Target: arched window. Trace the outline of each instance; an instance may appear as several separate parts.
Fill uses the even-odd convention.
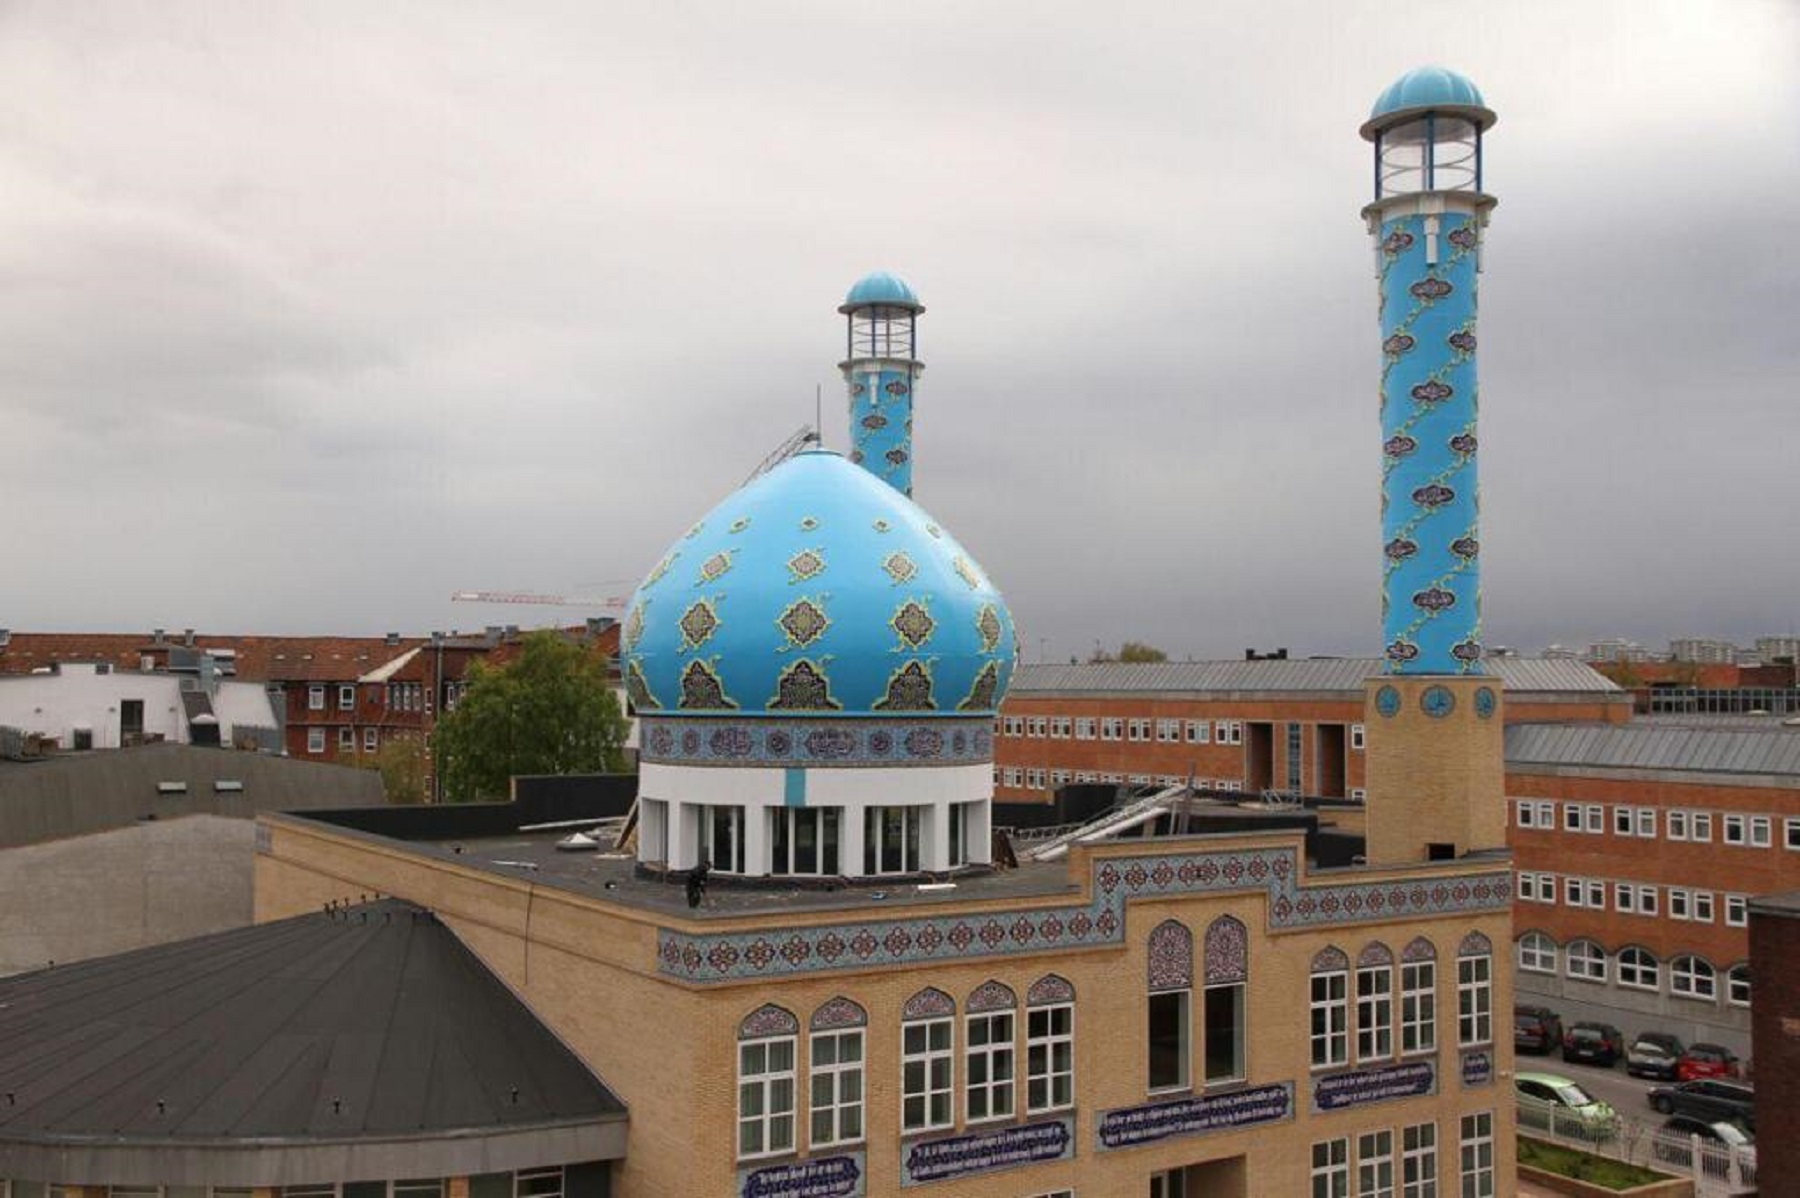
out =
[[[1727,1000],[1730,1005],[1748,1007],[1751,1002],[1751,970],[1748,963],[1732,966],[1727,975]]]
[[[1401,1025],[1403,1053],[1428,1052],[1435,1051],[1436,967],[1436,948],[1426,937],[1417,937],[1403,949],[1401,969]]]
[[[1311,1062],[1314,1069],[1340,1065],[1348,1060],[1348,956],[1340,949],[1330,946],[1315,954],[1311,966],[1309,1006],[1310,1020]]]
[[[1458,1042],[1461,1047],[1489,1044],[1492,1040],[1492,944],[1489,938],[1480,932],[1471,932],[1459,943],[1457,969],[1458,1003]]]
[[[1027,991],[1027,1055],[1028,1059],[1027,1114],[1033,1114],[1073,1106],[1073,1046],[1074,988],[1066,979],[1050,973],[1032,984]]]
[[[1605,951],[1597,942],[1586,939],[1577,939],[1565,947],[1565,972],[1569,978],[1586,981],[1604,983],[1607,978],[1607,956]]]
[[[840,995],[821,1005],[810,1018],[810,1048],[811,1146],[816,1147],[860,1142],[864,1137],[864,1069],[867,1014],[862,1005]]]
[[[1371,941],[1358,956],[1356,974],[1357,1053],[1360,1061],[1384,1060],[1392,1055],[1392,1031],[1393,953],[1383,944]]]
[[[1243,1079],[1247,1075],[1245,1060],[1249,939],[1246,924],[1229,915],[1216,918],[1208,927],[1204,937],[1204,1059],[1205,1079],[1209,1084]]]
[[[739,1159],[773,1155],[792,1151],[795,1143],[796,1045],[799,1026],[796,1016],[779,1006],[763,1005],[744,1018],[739,1027],[738,1092]]]
[[[1191,931],[1177,920],[1166,920],[1151,931],[1148,943],[1148,1088],[1153,1091],[1187,1087],[1189,1083],[1189,1063],[1191,1055],[1191,991],[1193,979],[1193,937]]]
[[[1659,989],[1660,984],[1660,965],[1657,958],[1646,950],[1634,946],[1622,949],[1617,955],[1616,968],[1618,985],[1626,987],[1651,990]]]
[[[965,1076],[966,1119],[971,1122],[1009,1117],[1014,1113],[1016,994],[1011,988],[997,981],[991,980],[976,988],[966,1003]]]
[[[1709,963],[1696,956],[1689,955],[1677,957],[1670,964],[1670,989],[1674,995],[1709,1001],[1715,1000],[1717,995],[1715,971]]]
[[[902,1132],[953,1126],[952,1082],[955,1003],[945,992],[929,987],[909,998],[902,1008]]]
[[[1555,942],[1547,935],[1533,930],[1519,939],[1517,947],[1519,968],[1527,971],[1554,974],[1557,968],[1557,948]]]

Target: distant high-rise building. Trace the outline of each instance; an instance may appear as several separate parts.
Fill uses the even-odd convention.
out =
[[[1755,642],[1755,650],[1758,657],[1765,664],[1781,659],[1792,661],[1800,660],[1800,636],[1786,635],[1758,637]]]
[[[1672,639],[1670,643],[1670,656],[1673,661],[1687,663],[1716,664],[1730,664],[1736,662],[1738,655],[1737,646],[1727,641],[1714,639],[1689,637]]]
[[[1611,638],[1590,643],[1584,659],[1590,662],[1646,662],[1652,660],[1652,655],[1649,650],[1637,642],[1619,638]]]

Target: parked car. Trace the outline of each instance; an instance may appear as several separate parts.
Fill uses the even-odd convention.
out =
[[[1598,1140],[1609,1139],[1617,1133],[1618,1115],[1611,1105],[1592,1096],[1573,1080],[1557,1074],[1526,1072],[1515,1075],[1515,1088],[1519,1100],[1519,1119],[1521,1126],[1544,1128]]]
[[[1662,1114],[1678,1114],[1709,1123],[1725,1120],[1740,1123],[1745,1129],[1754,1130],[1754,1088],[1742,1082],[1720,1079],[1701,1079],[1655,1088],[1649,1091],[1647,1098],[1652,1109]]]
[[[1682,1081],[1710,1078],[1735,1078],[1741,1076],[1739,1058],[1729,1049],[1720,1045],[1708,1043],[1696,1043],[1683,1052],[1677,1062],[1677,1078]]]
[[[1542,1006],[1514,1006],[1515,1051],[1548,1054],[1562,1042],[1562,1027],[1560,1016],[1555,1012]]]
[[[1633,1076],[1644,1076],[1673,1081],[1678,1080],[1676,1072],[1677,1062],[1684,1050],[1683,1042],[1672,1034],[1657,1032],[1643,1032],[1634,1038],[1627,1051],[1627,1073]]]
[[[1562,1056],[1564,1061],[1589,1063],[1611,1068],[1624,1052],[1624,1037],[1618,1028],[1601,1022],[1576,1022],[1565,1032],[1562,1042]]]
[[[1703,1171],[1712,1176],[1725,1178],[1730,1176],[1730,1163],[1734,1156],[1740,1166],[1740,1173],[1753,1179],[1755,1170],[1754,1137],[1738,1124],[1728,1121],[1709,1122],[1686,1116],[1677,1115],[1669,1119],[1652,1138],[1652,1153],[1657,1160],[1687,1170],[1693,1167],[1693,1135],[1700,1138]]]

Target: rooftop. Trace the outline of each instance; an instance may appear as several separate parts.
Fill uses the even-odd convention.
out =
[[[1687,717],[1671,721],[1641,720],[1625,725],[1579,724],[1515,724],[1506,729],[1506,758],[1509,769],[1529,765],[1598,769],[1637,769],[1675,773],[1774,776],[1800,781],[1800,729],[1785,727],[1778,721],[1763,721],[1759,727],[1744,727],[1736,720],[1720,725]]]
[[[453,1136],[462,1141],[505,1132],[622,1120],[623,1104],[433,914],[396,899],[245,928],[0,980],[0,1073],[10,1100],[0,1107],[0,1136],[12,1161],[26,1145],[52,1152],[171,1150],[157,1179],[172,1183],[193,1175],[196,1150],[282,1147],[321,1142]]]
[[[1094,692],[1129,693],[1253,694],[1258,693],[1334,693],[1346,698],[1360,698],[1368,680],[1382,672],[1382,660],[1373,657],[1144,663],[1040,664],[1019,666],[1009,693],[1014,696]],[[1496,658],[1485,664],[1509,694],[1543,697],[1565,694],[1628,696],[1626,691],[1583,662],[1562,659]]]

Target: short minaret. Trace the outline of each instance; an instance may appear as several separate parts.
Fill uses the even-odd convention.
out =
[[[1447,856],[1504,845],[1503,744],[1499,683],[1485,673],[1481,640],[1479,496],[1477,476],[1477,283],[1485,225],[1496,200],[1483,191],[1482,137],[1497,119],[1469,79],[1429,66],[1408,73],[1382,93],[1361,132],[1374,146],[1374,198],[1362,213],[1374,238],[1380,302],[1381,372],[1384,674],[1368,685],[1368,860],[1383,863]]]
[[[914,388],[925,366],[916,358],[917,318],[924,310],[910,286],[895,275],[880,271],[866,276],[854,285],[838,310],[847,316],[847,356],[840,366],[847,382],[852,460],[910,497],[912,493],[912,420]]]

